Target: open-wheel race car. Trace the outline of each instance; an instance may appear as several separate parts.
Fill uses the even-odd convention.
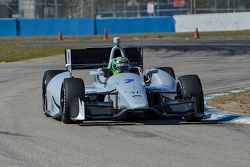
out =
[[[143,55],[142,48],[135,47],[123,48],[120,45],[120,38],[116,37],[114,40],[115,47],[111,48],[98,48],[76,49],[65,49],[66,70],[49,70],[44,73],[42,84],[43,109],[45,115],[62,120],[62,122],[67,124],[76,121],[101,120],[117,120],[140,115],[140,117],[146,115],[156,115],[162,117],[178,116],[183,118],[187,121],[199,121],[203,118],[204,112],[204,97],[201,83],[198,75],[187,75],[181,76],[176,80],[175,73],[171,67],[160,67],[150,68],[143,71]],[[111,61],[118,57],[125,58],[129,60],[130,67],[124,72],[115,74],[110,70],[113,65]],[[94,77],[91,85],[85,86],[83,79],[74,77],[72,71],[82,69],[97,69],[94,71],[90,71],[90,75]]]

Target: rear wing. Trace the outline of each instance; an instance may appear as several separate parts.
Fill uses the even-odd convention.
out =
[[[112,48],[89,48],[85,49],[66,49],[65,52],[65,60],[66,68],[70,71],[74,70],[75,69],[91,69],[98,68],[107,67],[109,62],[110,54]],[[138,47],[131,47],[129,48],[123,48],[128,59],[132,67],[133,66],[138,66],[142,68],[143,68],[143,52],[142,48]]]

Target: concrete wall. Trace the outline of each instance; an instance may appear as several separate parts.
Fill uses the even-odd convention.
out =
[[[182,15],[174,16],[175,24],[175,31],[178,32],[192,32],[194,31],[196,27],[198,27],[200,31],[226,31],[243,30],[250,29],[250,14],[249,12],[246,12],[242,13],[231,13],[213,14],[209,14],[189,15]]]
[[[173,17],[158,17],[156,18],[122,18],[112,19],[114,18],[106,19],[97,19],[96,22],[96,33],[99,34],[103,34],[105,28],[111,34],[115,34],[134,33],[144,33],[163,32],[174,32],[174,22]]]
[[[0,22],[0,36],[17,36],[17,23],[16,19],[1,19]]]
[[[94,19],[19,19],[17,20],[18,24],[18,35],[21,36],[50,36],[57,35],[60,30],[64,35],[94,35],[94,28],[95,30],[94,23]]]
[[[121,18],[99,19],[0,19],[0,36],[50,36],[57,35],[60,30],[64,35],[89,35],[102,34],[104,33],[104,29],[108,30],[109,34],[149,33],[162,32],[193,32],[197,26],[200,31],[217,31],[240,30],[250,29],[250,12],[246,13],[205,14],[195,15],[180,15],[172,17],[156,17],[134,18]]]
[[[8,25],[4,19],[0,19],[0,23],[2,31],[0,36],[52,36],[57,35],[60,30],[64,35],[95,35],[95,34],[99,35],[104,33],[104,29],[108,30],[109,34],[138,33],[168,32],[174,32],[174,22],[173,17],[159,17],[155,18],[123,18],[101,19],[12,19],[12,24],[8,23]]]

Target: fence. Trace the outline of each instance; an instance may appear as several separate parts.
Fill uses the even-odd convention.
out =
[[[219,13],[242,12],[250,11],[250,0],[0,0],[0,17],[10,18],[10,17],[33,18],[88,18],[90,17],[95,18],[95,17],[99,18],[114,17],[133,17],[156,16],[169,16],[183,14]]]

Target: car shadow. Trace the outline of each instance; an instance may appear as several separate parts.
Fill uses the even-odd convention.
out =
[[[165,119],[163,120],[144,120],[143,123],[145,125],[193,125],[198,124],[196,125],[209,124],[220,124],[220,122],[212,120],[204,120],[197,122],[187,122],[180,119],[181,120],[171,119]]]
[[[220,124],[222,123],[214,120],[203,120],[199,122],[186,122],[181,119],[144,119],[142,120],[137,120],[119,121],[85,121],[81,123],[76,123],[80,126],[136,126],[153,125],[157,126],[160,125],[196,125],[215,124]]]
[[[138,122],[134,122],[120,121],[84,121],[84,122],[77,124],[80,126],[129,126],[134,125],[132,126],[138,125],[136,126],[140,125],[144,125]]]

